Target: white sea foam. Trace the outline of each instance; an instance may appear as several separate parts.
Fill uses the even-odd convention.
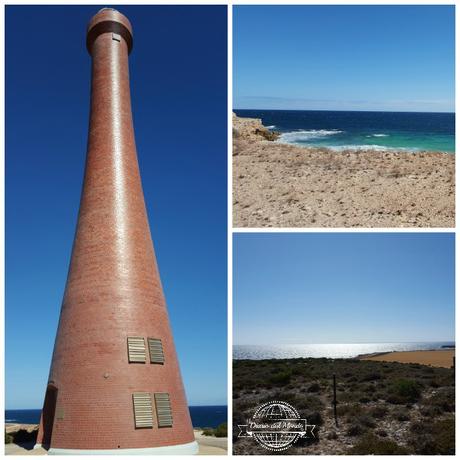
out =
[[[373,134],[372,137],[387,137],[390,135],[386,134],[382,134],[378,133],[379,134]]]
[[[363,144],[358,145],[348,145],[330,146],[326,146],[328,149],[337,151],[352,150],[363,151],[367,150],[384,151],[399,151],[416,152],[421,150],[420,148],[398,147],[391,147],[375,144],[368,144],[370,145]]]
[[[296,143],[313,139],[317,139],[322,138],[329,136],[338,134],[344,132],[340,130],[325,130],[300,130],[287,132],[280,135],[279,142],[288,143]]]
[[[267,129],[275,129],[276,127],[276,125],[270,125],[272,126],[267,126]]]

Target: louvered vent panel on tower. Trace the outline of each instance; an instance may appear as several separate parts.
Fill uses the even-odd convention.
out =
[[[170,427],[173,425],[172,412],[171,407],[170,398],[168,393],[154,393],[155,401],[156,411],[158,423],[158,427]]]
[[[153,419],[152,402],[150,393],[139,392],[137,393],[133,393],[133,401],[135,421],[135,428],[153,428]]]
[[[165,359],[164,356],[163,348],[161,339],[149,338],[148,339],[148,343],[150,355],[150,361],[151,363],[160,364],[164,364]]]
[[[143,337],[128,337],[128,352],[129,362],[139,362],[146,363],[146,352],[145,341]]]

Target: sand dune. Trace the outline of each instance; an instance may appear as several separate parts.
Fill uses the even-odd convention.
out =
[[[415,363],[429,366],[450,368],[453,364],[453,359],[455,355],[455,350],[449,349],[445,350],[421,351],[394,352],[364,357],[365,360],[380,361],[390,362],[411,363]]]

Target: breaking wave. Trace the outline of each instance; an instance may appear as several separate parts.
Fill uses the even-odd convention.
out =
[[[283,133],[280,136],[279,141],[286,143],[295,143],[304,141],[308,141],[312,139],[316,139],[323,138],[329,136],[339,134],[344,132],[340,130],[297,130],[299,131],[294,131]]]
[[[368,144],[370,145],[363,144],[358,145],[347,145],[331,146],[327,146],[328,149],[336,151],[342,151],[346,150],[361,151],[369,150],[382,151],[399,151],[412,152],[416,152],[421,150],[420,148],[404,147],[391,147],[374,144]]]

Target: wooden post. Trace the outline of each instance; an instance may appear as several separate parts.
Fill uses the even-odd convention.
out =
[[[334,415],[336,427],[338,427],[337,407],[337,403],[336,384],[336,375],[334,372],[333,377],[333,401]]]

